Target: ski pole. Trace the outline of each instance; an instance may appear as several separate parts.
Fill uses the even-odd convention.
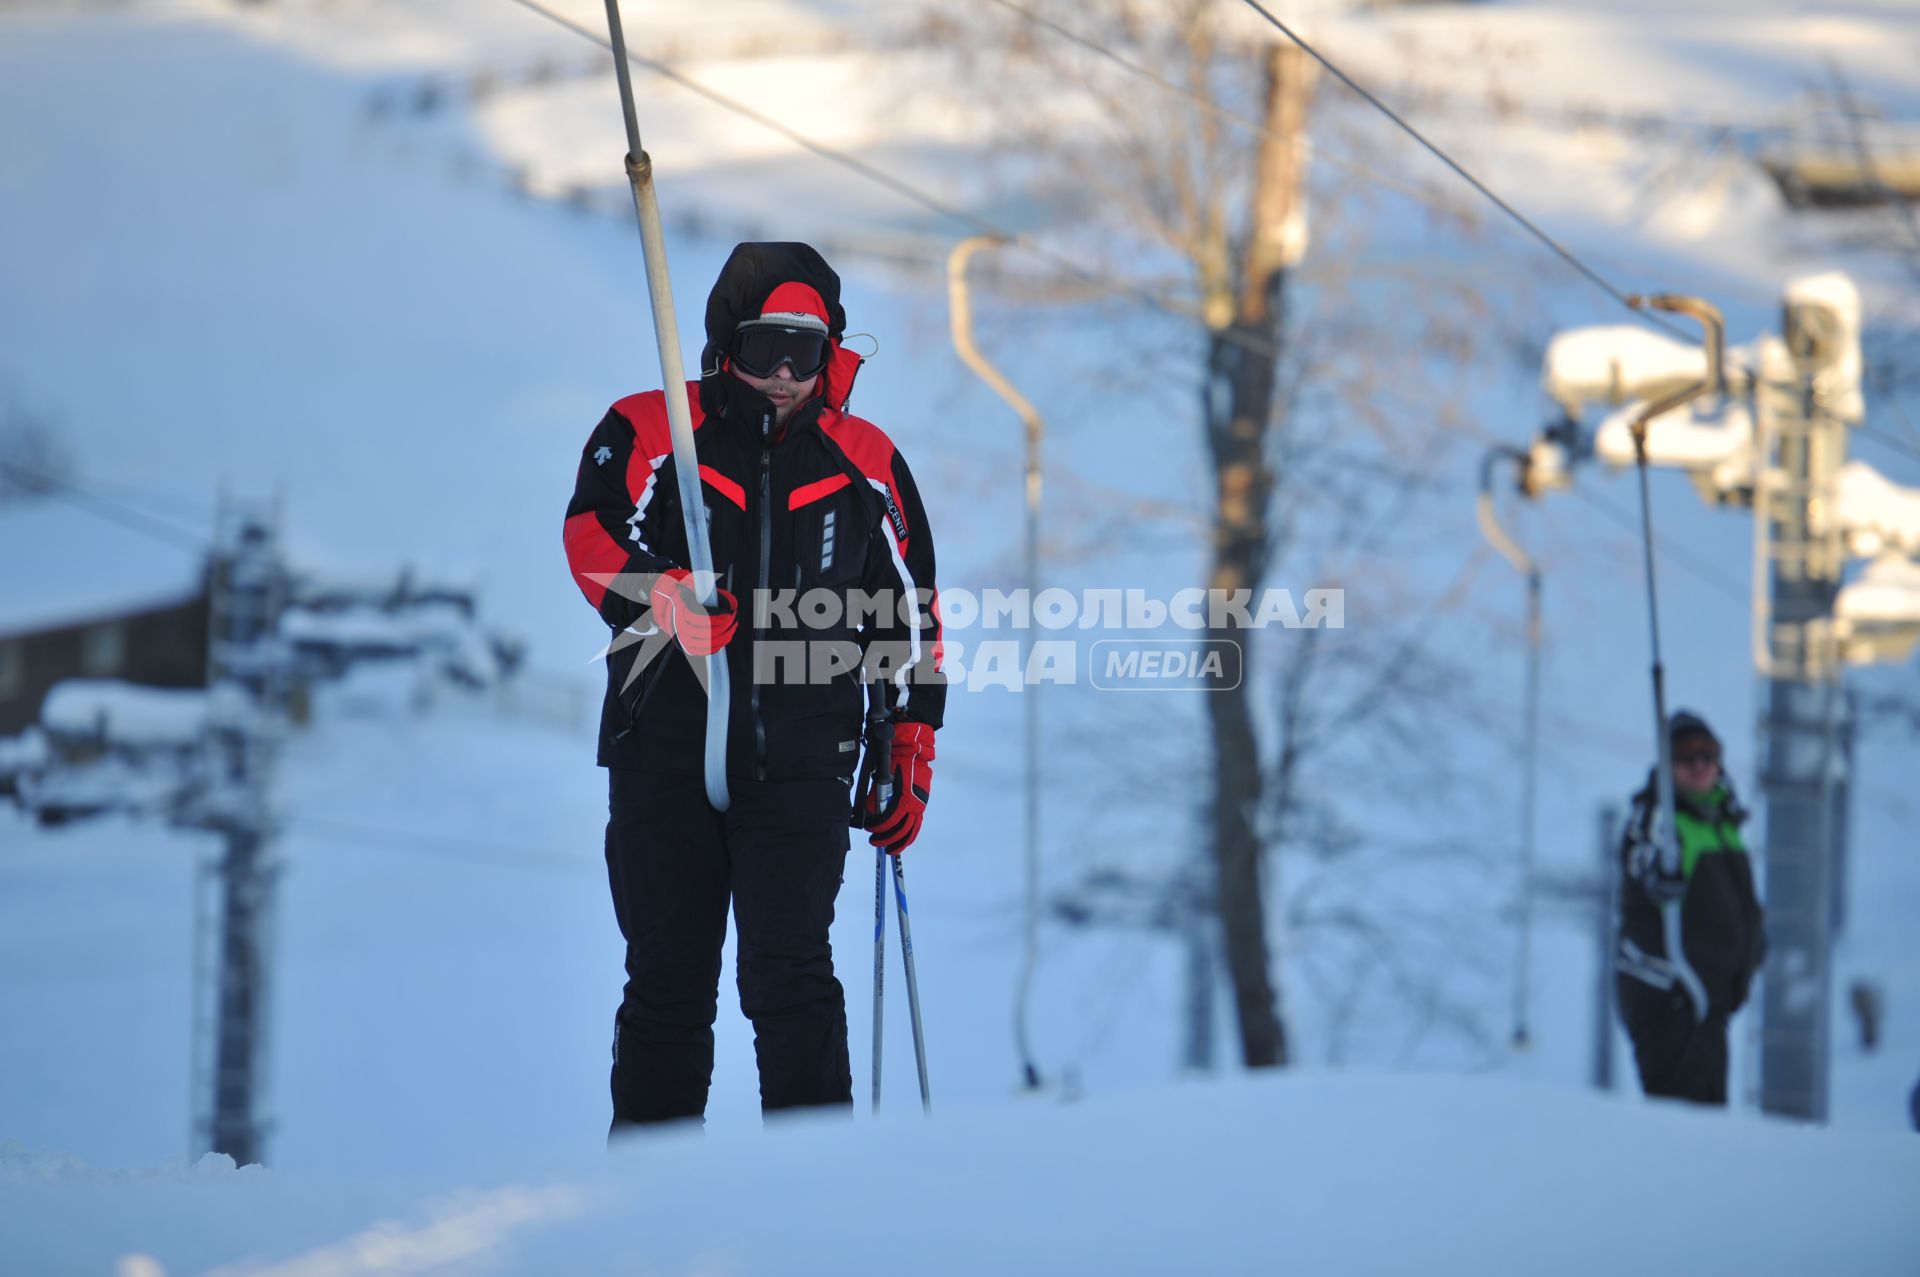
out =
[[[1657,751],[1656,784],[1659,823],[1653,837],[1663,875],[1674,880],[1684,873],[1677,841],[1677,821],[1669,728],[1666,710],[1648,474],[1647,433],[1652,419],[1708,393],[1719,393],[1724,386],[1724,323],[1719,310],[1702,300],[1668,293],[1645,298],[1635,297],[1633,303],[1696,318],[1706,330],[1708,362],[1705,379],[1643,408],[1629,425],[1635,448],[1642,527],[1643,568],[1647,592],[1652,659],[1651,672]],[[1704,986],[1685,955],[1680,898],[1670,893],[1660,903],[1664,944],[1676,977],[1692,1004],[1697,1023],[1705,1020],[1709,1008]]]
[[[884,971],[886,878],[884,849],[876,847],[876,880],[873,983],[872,1031],[872,1110],[876,1115],[879,1111],[881,1092],[883,1035],[882,1031]]]
[[[864,736],[864,754],[854,798],[854,826],[864,828],[867,822],[864,809],[869,780],[873,783],[877,810],[883,810],[890,797],[892,774],[890,728],[886,718],[885,693],[882,686],[870,685],[870,706]],[[883,1011],[886,879],[886,851],[876,845],[875,912],[872,1027],[872,1111],[877,1114],[880,1106],[883,1050]]]
[[[892,855],[896,910],[903,954],[910,1016],[913,1035],[920,1093],[924,1112],[931,1112],[929,1080],[916,973],[915,958],[910,932],[909,915],[904,884],[903,855]]]
[[[717,581],[702,513],[705,507],[689,409],[660,215],[652,178],[652,161],[642,146],[618,1],[606,0],[610,39],[628,142],[625,166],[630,182],[642,245],[681,506],[683,513],[693,583],[703,607],[712,609],[717,601]],[[726,766],[730,687],[723,651],[704,657],[704,679],[708,696],[704,767],[706,793],[714,809],[724,811],[729,807]]]

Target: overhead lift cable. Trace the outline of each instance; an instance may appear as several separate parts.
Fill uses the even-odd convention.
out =
[[[1693,334],[1657,315],[1650,314],[1634,296],[1622,290],[1519,211],[1328,58],[1256,0],[1242,1],[1365,101],[1370,104],[1555,255],[1643,322],[1686,339]]]
[[[1263,122],[1225,107],[1209,96],[1186,87],[1121,54],[1091,38],[1074,31],[1033,10],[1010,0],[991,0],[1025,20],[1083,48],[1170,93],[1184,99],[1215,118],[1263,137],[1278,138],[1282,137]],[[1470,215],[1465,208],[1445,202],[1412,183],[1325,151],[1309,139],[1288,137],[1280,139],[1298,146],[1313,159],[1404,195],[1450,217],[1465,219]]]
[[[1690,336],[1670,323],[1646,311],[1635,296],[1624,292],[1492,191],[1378,99],[1320,54],[1259,4],[1251,5],[1370,104],[1374,105],[1513,219],[1515,223],[1646,323],[1679,335]],[[1213,99],[1176,82],[1098,42],[1012,0],[991,0],[991,2],[1179,97],[1220,120],[1263,136],[1272,136],[1272,130],[1259,121],[1220,105]],[[1400,192],[1438,212],[1457,218],[1466,216],[1466,210],[1439,199],[1415,185],[1321,150],[1308,140],[1304,144],[1313,158],[1379,185]],[[1920,450],[1893,436],[1862,424],[1857,431],[1907,456],[1920,460]],[[1899,404],[1888,396],[1903,425],[1920,439],[1918,431]],[[1915,226],[1916,243],[1920,243],[1920,226]]]
[[[41,487],[47,495],[59,498],[97,517],[166,544],[195,553],[209,553],[211,546],[208,538],[194,534],[162,518],[128,506],[61,477],[8,458],[0,458],[0,467],[16,474]]]
[[[688,77],[666,63],[645,56],[627,47],[626,59],[727,110],[775,132],[809,152],[848,169],[937,214],[986,233],[1002,234],[1001,229],[945,202],[865,161],[816,141],[771,116]],[[535,0],[511,0],[515,4],[552,21],[612,53],[613,47],[609,37]]]
[[[761,111],[692,79],[668,64],[627,49],[628,60],[737,115],[779,134],[794,144],[971,231],[999,237],[1011,247],[1049,263],[1062,274],[1105,291],[1131,298],[1165,314],[1180,319],[1205,320],[1198,306],[1092,270],[1059,253],[980,216],[965,211],[872,164],[813,139]],[[1511,206],[1254,0],[1245,2],[1463,178],[1525,231],[1644,323],[1685,339],[1692,333],[1635,305],[1632,297]],[[510,1],[611,52],[607,37],[536,0]],[[1319,153],[1321,159],[1407,193],[1452,217],[1461,211],[1373,170]],[[1228,329],[1222,338],[1256,353],[1278,355],[1275,345]],[[1905,455],[1920,459],[1920,452],[1895,437],[1864,426],[1857,429]],[[1252,126],[1252,120],[1226,111],[1199,94],[1191,94],[1197,103]],[[1053,23],[1044,24],[1078,43],[1092,44]],[[1138,65],[1102,49],[1101,53],[1131,69]],[[1004,0],[994,1],[1023,14],[1027,11]],[[1191,92],[1169,81],[1173,90],[1185,96]],[[1159,80],[1143,67],[1139,72]]]
[[[1884,446],[1911,459],[1920,460],[1920,449],[1906,442],[1899,437],[1877,429],[1863,425],[1856,425],[1852,427],[1855,432],[1878,442]],[[1905,416],[1904,409],[1897,409],[1897,414],[1910,430],[1915,429],[1911,420]],[[1889,399],[1889,403],[1897,402]]]
[[[1025,236],[961,209],[880,168],[813,139],[761,111],[699,83],[666,64],[629,50],[625,50],[628,62],[654,72],[725,109],[773,131],[811,153],[847,169],[944,218],[974,231],[1003,240],[1009,246],[1050,263],[1058,272],[1103,291],[1131,298],[1172,317],[1205,322],[1205,317],[1199,305],[1156,293],[1142,285],[1100,274]],[[535,0],[510,0],[515,4],[551,21],[611,52],[608,38]],[[1221,339],[1256,354],[1277,358],[1280,352],[1276,344],[1230,328],[1218,332]]]
[[[1663,544],[1657,547],[1657,553],[1663,558],[1695,575],[1703,582],[1744,608],[1751,605],[1750,591],[1704,560],[1671,545]],[[1639,526],[1637,517],[1611,504],[1584,488],[1574,485],[1567,490],[1577,499],[1633,535],[1638,536]]]

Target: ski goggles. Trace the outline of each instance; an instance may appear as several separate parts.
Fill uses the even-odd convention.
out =
[[[751,325],[736,331],[729,355],[734,366],[747,375],[760,378],[771,378],[782,364],[790,366],[794,379],[804,381],[819,374],[827,365],[830,351],[829,340],[825,333],[768,325]]]
[[[1676,753],[1673,762],[1681,766],[1711,764],[1718,765],[1721,761],[1721,753],[1716,750],[1699,750],[1695,749]]]

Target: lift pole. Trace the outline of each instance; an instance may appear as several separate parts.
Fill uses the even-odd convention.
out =
[[[973,339],[967,265],[974,253],[1003,242],[995,236],[970,236],[954,248],[948,259],[948,273],[952,340],[959,357],[1016,411],[1024,424],[1026,509],[1023,550],[1024,585],[1030,601],[1037,590],[1042,482],[1041,460],[1045,426],[1039,411],[979,351]],[[1029,1028],[1032,987],[1037,964],[1040,900],[1039,706],[1036,687],[1023,685],[1025,776],[1024,838],[1026,913],[1023,957],[1017,986],[1014,1031],[1026,1088],[1035,1090],[1040,1084]],[[1030,666],[1033,640],[1031,625],[1022,633],[1022,669]]]
[[[1519,929],[1513,1012],[1512,1043],[1517,1049],[1530,1046],[1529,999],[1533,883],[1536,847],[1536,807],[1539,728],[1539,676],[1542,632],[1541,613],[1541,573],[1537,565],[1498,522],[1492,486],[1494,468],[1504,459],[1516,463],[1524,492],[1529,454],[1519,449],[1496,446],[1489,449],[1482,463],[1477,509],[1478,524],[1489,542],[1525,577],[1527,590],[1527,640],[1528,658],[1525,687],[1525,767],[1523,775],[1518,903]]]
[[[717,604],[717,584],[705,522],[705,505],[687,395],[661,219],[653,179],[652,160],[642,146],[618,1],[605,0],[610,38],[628,143],[625,162],[641,239],[679,494],[684,519],[692,581],[704,608],[712,609]],[[704,779],[709,802],[718,811],[727,811],[730,801],[726,773],[730,686],[724,650],[707,654],[695,667],[702,675],[708,697],[704,754]]]
[[[1652,421],[1703,396],[1724,394],[1724,321],[1718,309],[1701,299],[1673,294],[1631,299],[1634,305],[1691,316],[1702,324],[1706,334],[1707,361],[1704,379],[1644,406],[1629,423],[1635,450],[1641,520],[1643,570],[1646,587],[1651,653],[1651,676],[1657,753],[1656,786],[1658,809],[1653,841],[1659,855],[1661,875],[1668,881],[1680,881],[1683,872],[1678,840],[1670,732],[1666,707],[1648,470],[1647,432]],[[1690,1002],[1696,1022],[1705,1021],[1709,1008],[1705,989],[1685,953],[1681,922],[1681,898],[1669,892],[1659,900],[1666,960]]]

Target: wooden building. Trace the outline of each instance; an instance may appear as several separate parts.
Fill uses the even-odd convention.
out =
[[[16,734],[37,721],[48,689],[67,678],[112,678],[154,687],[204,687],[207,683],[209,603],[207,557],[107,521],[90,511],[57,500],[0,505],[0,646],[0,735]]]

